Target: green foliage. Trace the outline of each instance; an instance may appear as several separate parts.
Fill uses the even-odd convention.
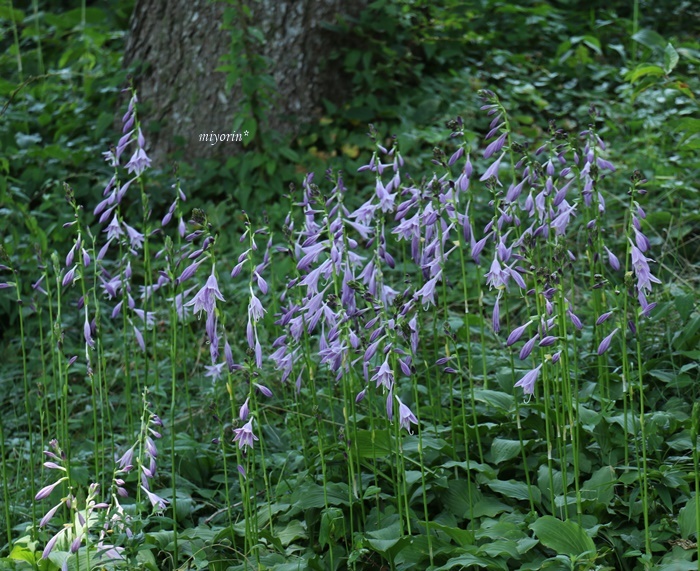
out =
[[[352,205],[375,181],[354,171],[368,160],[365,122],[373,122],[381,133],[396,133],[411,174],[438,172],[431,160],[454,152],[443,122],[460,114],[465,120],[465,139],[475,141],[489,128],[474,106],[476,88],[497,88],[512,115],[514,134],[532,149],[546,139],[549,118],[573,132],[586,128],[586,111],[593,103],[602,115],[602,129],[624,177],[638,167],[649,180],[647,224],[657,231],[649,237],[667,285],[643,334],[646,413],[633,416],[619,404],[624,395],[640,398],[616,365],[609,366],[611,398],[603,401],[597,392],[601,371],[583,362],[571,368],[583,380],[575,413],[578,422],[581,514],[576,513],[571,449],[563,449],[563,468],[548,472],[544,405],[513,392],[514,372],[492,356],[504,349],[502,339],[490,332],[473,342],[488,321],[469,270],[471,314],[462,321],[461,276],[453,275],[444,316],[425,317],[434,334],[421,346],[421,434],[400,435],[377,421],[377,410],[357,414],[357,430],[347,435],[341,422],[347,413],[339,382],[317,367],[317,390],[275,384],[276,372],[267,370],[275,397],[262,407],[265,468],[238,478],[239,456],[230,431],[241,425],[228,408],[239,401],[248,380],[241,377],[226,387],[200,375],[208,351],[194,322],[179,331],[189,342],[179,350],[178,390],[188,395],[172,424],[163,429],[166,447],[173,442],[173,458],[160,457],[161,471],[176,470],[177,498],[166,489],[157,491],[177,504],[179,568],[226,570],[259,569],[509,569],[644,569],[643,477],[648,478],[653,556],[658,569],[696,569],[698,414],[691,406],[698,398],[700,319],[696,298],[700,204],[698,197],[700,122],[697,115],[699,45],[678,14],[693,14],[693,3],[641,2],[640,31],[633,35],[628,3],[527,2],[433,3],[422,0],[380,0],[335,32],[345,34],[351,48],[330,54],[329,65],[342,65],[353,78],[353,90],[344,106],[325,105],[324,117],[292,139],[264,129],[271,99],[270,63],[255,53],[262,39],[243,2],[232,2],[226,12],[233,45],[221,68],[244,95],[242,118],[234,128],[254,134],[244,154],[223,165],[183,166],[180,173],[220,234],[216,242],[219,268],[231,269],[241,250],[229,227],[246,223],[219,189],[237,187],[237,203],[252,211],[266,207],[273,226],[281,226],[288,205],[270,203],[306,170],[343,169]],[[81,10],[52,1],[36,12],[0,7],[4,49],[0,58],[0,93],[7,101],[0,124],[0,219],[2,244],[22,280],[23,307],[2,289],[0,299],[3,339],[0,380],[4,480],[15,496],[8,541],[0,569],[34,569],[50,532],[32,538],[25,534],[32,503],[25,476],[35,454],[27,436],[17,316],[36,320],[40,297],[28,287],[38,278],[35,247],[47,265],[54,250],[63,258],[73,237],[61,182],[70,181],[79,202],[90,208],[109,174],[100,155],[113,141],[114,114],[124,77],[119,64],[129,6],[118,3]],[[121,353],[119,328],[101,316],[107,370],[104,398],[117,430],[103,436],[106,460],[128,440],[125,374],[168,376],[161,341],[159,362]],[[110,468],[94,475],[91,385],[86,382],[86,366],[77,364],[69,373],[71,406],[66,423],[75,442],[71,475],[82,499],[91,477],[111,478]],[[134,519],[134,537],[121,536],[131,568],[176,569],[172,513],[137,516],[136,501],[124,504]],[[40,327],[34,322],[27,331],[32,405],[41,406],[37,429],[51,438],[49,422],[59,403],[41,362],[57,349],[40,350]],[[460,374],[478,382],[466,409],[450,420],[445,412],[464,395],[433,363],[453,341],[458,353],[474,350],[473,369]],[[247,282],[226,293],[229,306],[241,308],[227,317],[229,330],[245,335]],[[78,568],[65,545],[39,565],[39,569]],[[282,292],[295,265],[276,259],[269,287]],[[81,331],[82,324],[71,306],[61,318],[65,331]],[[83,351],[77,335],[60,339],[65,355]],[[642,419],[649,467],[643,473],[638,464]],[[478,199],[475,227],[485,225],[488,197]],[[252,555],[248,541],[253,520],[260,539]],[[347,478],[348,457],[362,468],[352,481]],[[611,234],[624,223],[620,213],[605,230]],[[246,360],[245,348],[233,343],[237,363]],[[594,312],[589,298],[581,305],[590,322]],[[519,306],[508,308],[509,320],[527,311]],[[621,212],[624,190],[608,209]],[[406,466],[398,467],[394,452],[400,445]],[[269,308],[264,324],[271,327],[277,307]],[[397,514],[397,501],[406,495],[405,515]],[[160,314],[153,340],[169,319]],[[637,450],[630,465],[624,463],[626,449]],[[270,344],[274,338],[261,327],[260,338]],[[165,388],[153,395],[162,407]],[[258,502],[248,512],[243,497]],[[474,152],[478,169],[487,164]]]

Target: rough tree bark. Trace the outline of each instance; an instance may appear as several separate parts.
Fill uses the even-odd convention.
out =
[[[149,151],[153,159],[160,160],[179,147],[187,158],[220,157],[240,149],[240,145],[211,145],[199,142],[199,133],[229,132],[240,105],[240,92],[226,90],[226,74],[214,70],[221,65],[221,57],[231,50],[231,33],[221,28],[227,4],[208,0],[136,0],[125,52],[125,65],[140,64],[134,78],[142,105],[142,122],[157,121],[160,130],[149,135]],[[238,0],[251,9],[253,25],[264,33],[263,55],[273,63],[272,74],[278,91],[274,112],[269,114],[269,123],[258,128],[276,129],[287,133],[294,132],[295,126],[318,116],[322,99],[340,102],[348,82],[339,69],[323,69],[324,57],[337,39],[324,27],[324,23],[335,23],[339,16],[356,16],[367,0]]]

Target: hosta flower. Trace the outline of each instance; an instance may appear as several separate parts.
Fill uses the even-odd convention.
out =
[[[418,424],[418,420],[412,411],[402,402],[398,396],[395,397],[399,404],[399,420],[401,428],[405,428],[412,435],[410,424]]]
[[[62,477],[55,482],[44,487],[36,494],[35,499],[37,501],[47,498],[60,483],[68,479],[68,477]]]
[[[535,368],[527,372],[514,386],[522,388],[524,393],[530,395],[534,394],[534,387],[539,375],[539,373],[542,367],[542,363]]]
[[[249,413],[249,398],[246,398],[245,402],[243,404],[240,408],[239,413],[239,417],[241,421],[245,421],[248,419]]]
[[[113,239],[123,235],[124,231],[122,230],[116,213],[115,213],[113,218],[109,225],[105,228],[104,232],[106,232],[109,240]]]
[[[383,386],[390,391],[393,386],[394,382],[394,377],[392,369],[389,363],[389,354],[387,354],[386,358],[375,374],[369,381],[376,381],[376,387]]]
[[[597,355],[603,355],[608,349],[611,343],[612,339],[619,329],[620,328],[615,328],[612,332],[601,341],[597,350]]]
[[[200,313],[203,309],[207,314],[211,314],[215,308],[216,300],[225,301],[225,300],[219,289],[214,270],[212,267],[212,272],[205,285],[199,291],[194,298],[185,304],[185,306],[193,306],[193,313]]]
[[[165,509],[169,501],[163,498],[148,490],[145,486],[141,485],[141,488],[146,494],[153,507],[161,511]]]
[[[506,346],[510,346],[517,342],[522,336],[527,328],[532,322],[532,319],[526,323],[518,327],[512,331],[508,337],[506,342]]]
[[[499,185],[501,184],[498,180],[498,174],[501,162],[505,155],[504,151],[499,157],[487,170],[480,178],[479,180],[483,182],[488,180],[492,177],[494,177]]]
[[[637,288],[639,291],[643,290],[651,291],[653,283],[661,284],[660,280],[651,274],[648,262],[653,260],[645,257],[640,249],[636,245],[631,244],[632,248],[631,257],[632,264],[637,280]]]
[[[144,241],[144,235],[135,229],[124,222],[123,221],[123,225],[126,230],[130,243],[131,248],[136,250],[140,249],[143,245]]]
[[[63,500],[50,509],[39,522],[39,527],[43,527],[47,525],[49,521],[53,518],[59,508],[63,505],[64,501]]]
[[[260,439],[254,435],[252,424],[253,420],[252,418],[242,427],[234,430],[235,435],[232,442],[238,442],[239,449],[244,449],[245,446],[251,448],[254,446],[254,442]]]
[[[214,382],[222,378],[224,369],[227,363],[223,362],[222,363],[211,365],[206,365],[205,368],[206,371],[204,375],[206,377],[210,377],[213,383]]]
[[[605,246],[604,247],[605,250],[608,255],[608,261],[613,270],[617,271],[619,270],[621,266],[619,260],[616,255],[612,252]]]
[[[42,553],[42,559],[47,559],[54,548],[59,539],[64,536],[63,529],[57,533],[50,539]]]
[[[134,153],[129,161],[126,165],[128,173],[135,173],[137,176],[143,173],[143,171],[151,165],[151,161],[145,152],[143,148],[138,148]]]
[[[494,257],[490,270],[486,275],[486,282],[490,289],[492,288],[501,289],[506,287],[509,274],[508,272],[503,270],[497,256]]]

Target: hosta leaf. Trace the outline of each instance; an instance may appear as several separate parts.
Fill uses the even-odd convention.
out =
[[[696,497],[692,497],[679,512],[678,521],[682,538],[687,539],[693,536],[697,537],[696,514]]]
[[[470,553],[467,553],[451,559],[444,565],[436,569],[436,571],[447,571],[459,566],[459,569],[464,569],[475,565],[484,568],[489,568],[490,566],[489,560]]]
[[[607,506],[612,500],[614,496],[614,491],[613,486],[617,480],[613,466],[604,466],[595,472],[588,481],[583,484],[582,491],[586,498],[594,501],[599,504]],[[587,496],[584,492],[590,492]]]
[[[486,483],[492,490],[505,496],[519,500],[529,500],[531,495],[536,503],[539,503],[541,499],[541,493],[539,489],[531,486],[529,490],[527,484],[523,482],[494,480]]]
[[[560,554],[579,557],[586,553],[591,558],[595,556],[596,550],[594,542],[587,534],[585,530],[576,523],[572,521],[563,521],[551,516],[543,516],[529,526],[535,533],[542,544]]]
[[[664,51],[664,70],[666,74],[670,74],[676,66],[679,60],[679,56],[677,52],[671,43],[668,43]]]
[[[505,412],[510,412],[513,408],[513,402],[514,404],[513,396],[502,392],[484,389],[478,389],[474,391],[474,399],[488,404]]]
[[[667,41],[659,34],[653,30],[645,29],[635,33],[632,37],[632,39],[650,49],[655,49],[662,50],[667,46]]]
[[[383,458],[392,451],[391,440],[387,430],[378,430],[374,431],[364,430],[357,431],[353,441],[354,449],[354,453],[361,458]]]
[[[473,544],[474,540],[474,534],[472,531],[431,522],[429,525],[430,530],[437,530],[445,534],[453,540],[461,547]]]
[[[367,541],[374,549],[381,552],[385,552],[398,543],[400,539],[400,521],[396,521],[385,528],[367,533],[368,536]]]
[[[514,511],[511,507],[490,496],[485,496],[474,505],[473,512],[473,517],[477,518],[482,516],[493,517],[501,513]]]
[[[491,454],[494,462],[498,464],[514,458],[520,453],[521,446],[519,441],[496,438],[492,443]],[[522,443],[525,444],[526,440]]]
[[[311,483],[308,483],[296,489],[292,496],[292,503],[295,508],[301,509],[320,508],[325,507],[326,498],[329,505],[348,505],[348,497],[347,484],[343,483],[330,483],[325,486],[325,493],[323,486]]]
[[[304,522],[299,520],[292,520],[285,526],[276,528],[275,534],[279,539],[282,545],[286,547],[295,540],[306,538],[307,536],[306,528]]]

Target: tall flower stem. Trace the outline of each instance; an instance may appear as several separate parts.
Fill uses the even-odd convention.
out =
[[[642,460],[642,490],[643,512],[645,531],[645,545],[647,557],[651,557],[651,540],[649,516],[649,499],[648,476],[647,453],[647,447],[645,427],[645,406],[643,376],[643,366],[641,342],[637,333],[636,348],[637,369],[639,398],[639,419],[641,438]],[[638,313],[635,311],[635,325],[638,332],[639,330],[639,320]]]
[[[418,452],[420,466],[423,509],[423,514],[425,522],[429,556],[431,567],[434,565],[433,536],[430,525],[430,518],[427,495],[426,474],[426,469],[423,457],[423,438],[420,409],[417,405],[415,413],[418,420],[417,426]],[[468,453],[466,462],[469,490],[470,506],[472,506],[471,495],[471,478],[469,464]],[[419,396],[416,381],[412,382],[414,403],[419,403]],[[465,447],[467,442],[465,439]]]
[[[695,495],[695,529],[697,556],[697,561],[700,561],[700,452],[698,448],[698,434],[700,426],[700,403],[696,401],[693,405],[691,423],[691,442],[693,454],[694,477]]]
[[[514,400],[516,424],[520,446],[521,457],[527,486],[531,512],[535,514],[535,509],[530,472],[527,461],[527,455],[525,449],[523,432],[520,411],[520,404],[516,397]],[[507,330],[511,331],[512,327],[510,318],[511,314],[509,304],[509,296],[504,296],[504,304]],[[511,373],[515,378],[515,364],[512,350],[509,355]]]
[[[23,312],[23,303],[21,293],[21,282],[19,277],[19,273],[15,270],[15,287],[18,311],[20,332],[20,342],[22,358],[23,382],[25,401],[25,409],[27,424],[29,452],[29,469],[30,489],[31,497],[34,498],[35,494],[34,441],[34,434],[29,386],[29,382],[27,366],[27,358],[25,328]],[[32,519],[32,536],[36,536],[37,531],[36,508],[36,502],[32,501],[31,505]]]
[[[4,422],[2,418],[0,418],[0,453],[2,460],[2,476],[3,498],[3,509],[8,545],[12,545],[12,531],[10,507],[10,502],[11,500],[8,487],[9,476],[7,468],[7,457],[5,447],[5,441]]]
[[[173,559],[176,565],[178,561],[178,535],[177,512],[177,493],[176,470],[175,444],[176,436],[175,423],[177,384],[177,373],[178,319],[177,310],[174,302],[170,306],[170,361],[171,377],[170,430],[170,444],[171,478],[173,533]],[[177,293],[175,286],[173,285],[171,289],[171,293],[174,300]],[[230,506],[228,502],[228,485],[226,491],[227,501],[227,505]],[[175,284],[171,278],[170,283]],[[222,446],[224,445],[222,437]]]

